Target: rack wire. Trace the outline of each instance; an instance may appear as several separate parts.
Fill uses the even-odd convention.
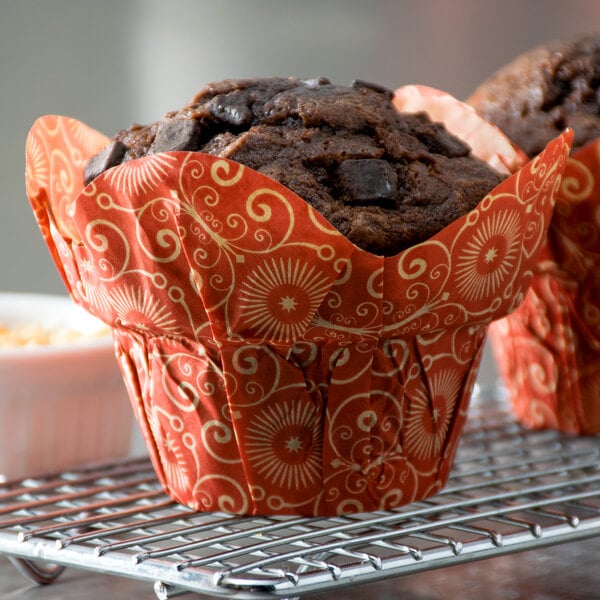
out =
[[[600,437],[571,437],[550,431],[525,431],[512,420],[497,389],[476,393],[450,479],[445,489],[432,498],[389,511],[329,518],[245,517],[215,513],[196,513],[170,500],[160,488],[147,457],[133,458],[117,463],[87,466],[78,470],[0,484],[0,553],[6,554],[24,574],[39,583],[50,583],[68,566],[152,582],[158,600],[195,592],[212,596],[245,599],[294,598],[351,584],[362,583],[600,535]]]

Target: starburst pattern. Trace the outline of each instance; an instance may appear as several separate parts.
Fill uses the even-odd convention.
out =
[[[156,187],[161,180],[168,174],[169,170],[176,159],[169,155],[161,154],[147,156],[142,159],[127,162],[109,171],[107,175],[111,185],[117,190],[122,193],[134,195],[144,194]]]
[[[168,458],[163,463],[166,477],[170,484],[174,489],[181,490],[185,490],[189,488],[190,484],[190,478],[188,473],[186,457],[178,443],[178,439],[174,436],[167,434],[163,442],[164,452]]]
[[[102,283],[95,265],[91,259],[81,258],[79,265],[79,273],[81,280],[81,289],[86,300],[92,306],[98,308],[103,311],[110,309],[110,296],[106,288]]]
[[[410,411],[406,421],[405,450],[411,455],[421,460],[431,459],[439,455],[446,438],[461,385],[460,375],[456,371],[448,370],[443,370],[433,376],[430,382],[430,397],[423,391],[417,392],[412,399]]]
[[[184,490],[188,488],[190,484],[190,477],[188,471],[186,458],[177,436],[170,433],[164,429],[160,421],[157,410],[155,408],[147,413],[149,426],[153,437],[162,456],[161,463],[164,469],[166,478],[169,485],[178,490]]]
[[[162,303],[158,298],[154,298],[148,290],[138,287],[116,287],[111,294],[111,304],[117,313],[119,321],[125,326],[144,331],[157,331],[176,335],[180,333],[180,328],[174,315]]]
[[[298,338],[306,328],[328,290],[329,284],[327,277],[319,270],[297,259],[277,260],[273,258],[257,267],[246,279],[241,289],[242,310],[245,320],[257,337],[264,339],[274,339],[290,341]]]
[[[320,460],[322,441],[317,410],[310,402],[296,401],[292,403],[279,403],[258,413],[248,430],[248,435],[245,445],[247,456],[259,474],[272,484],[289,489],[299,490],[315,482],[320,476]]]
[[[70,120],[69,132],[73,135],[76,144],[74,144],[72,149],[82,150],[84,151],[75,155],[83,166],[87,161],[87,157],[98,152],[101,148],[105,147],[109,140],[102,134],[82,123],[75,120]]]
[[[48,186],[50,174],[48,160],[45,152],[37,137],[29,136],[27,140],[26,155],[27,155],[26,174],[29,181],[34,182],[38,187],[43,188]]]
[[[485,299],[491,299],[505,283],[514,272],[522,240],[520,224],[520,214],[516,211],[505,210],[495,212],[488,216],[479,223],[470,241],[465,244],[464,249],[458,259],[456,273],[456,281],[461,294],[470,301],[478,302]]]

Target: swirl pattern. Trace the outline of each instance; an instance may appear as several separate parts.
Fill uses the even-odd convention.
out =
[[[498,356],[498,362],[510,393],[515,414],[520,421],[529,427],[558,429],[571,434],[587,434],[600,433],[600,405],[598,391],[600,384],[600,177],[600,139],[587,145],[569,158],[556,198],[556,207],[530,289],[523,304],[512,314],[491,327],[493,344]]]
[[[200,510],[225,510],[229,512],[326,515],[388,508],[436,493],[448,476],[473,386],[488,323],[510,312],[526,293],[553,208],[554,195],[568,152],[569,134],[560,137],[538,158],[494,189],[476,208],[430,240],[392,257],[380,257],[356,248],[307,204],[279,184],[239,164],[197,153],[174,152],[129,162],[106,172],[82,190],[81,160],[69,160],[75,143],[80,157],[91,155],[90,144],[77,121],[42,119],[32,129],[28,143],[27,190],[42,233],[73,297],[113,327],[118,356],[134,409],[159,478],[174,499]]]

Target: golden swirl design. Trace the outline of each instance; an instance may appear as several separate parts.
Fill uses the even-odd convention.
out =
[[[143,251],[144,255],[151,261],[158,264],[165,263],[171,263],[178,259],[182,252],[181,236],[174,219],[174,213],[177,209],[177,201],[173,198],[151,197],[139,209],[134,211],[120,207],[114,208],[124,214],[120,218],[122,223],[126,225],[126,218],[135,226],[135,234],[136,248]]]
[[[521,345],[521,350],[527,352],[526,356],[531,357],[535,356],[535,360],[521,371],[521,386],[526,382],[534,394],[542,398],[553,395],[557,387],[557,382],[558,374],[554,368],[554,364],[552,360],[548,360],[549,352],[542,347],[541,342],[533,341]]]
[[[194,189],[191,198],[191,203],[194,207],[194,211],[198,211],[197,205],[201,202],[204,206],[212,208],[216,207],[219,204],[220,196],[218,192],[214,187],[207,185],[200,185]]]
[[[527,405],[520,406],[514,409],[517,416],[527,425],[532,428],[537,429],[545,428],[552,429],[558,429],[558,419],[547,399],[539,399],[534,397]]]
[[[383,267],[373,271],[373,272],[368,279],[367,284],[367,290],[369,294],[372,298],[381,299],[384,297],[383,274]]]
[[[193,497],[196,502],[195,509],[213,512],[217,511],[234,514],[248,514],[250,507],[250,500],[247,495],[246,490],[240,483],[233,478],[226,475],[218,474],[210,474],[199,478],[196,482],[193,489]],[[227,489],[229,493],[224,492]]]
[[[370,360],[357,360],[356,355],[358,354],[356,345],[354,346],[341,348],[335,357],[335,363],[330,364],[333,374],[330,380],[331,385],[342,386],[346,386],[361,380],[372,368]],[[365,394],[359,394],[348,397],[347,402],[351,403],[358,398],[362,398]]]
[[[407,310],[409,303],[414,303],[415,311],[412,316],[416,318],[430,311],[447,300],[447,290],[452,283],[450,278],[452,261],[450,250],[442,241],[433,238],[405,251],[399,255],[396,268],[399,279],[394,283],[402,293],[402,301],[395,300],[399,311],[394,311],[394,314],[404,313],[406,319],[411,318]]]
[[[349,514],[360,513],[366,511],[363,503],[357,499],[346,499],[339,502],[336,507],[336,513],[340,515]]]
[[[409,265],[405,266],[404,264],[406,261],[404,257],[406,255],[402,255],[401,259],[398,262],[397,269],[398,267],[398,274],[404,279],[408,280],[413,279],[417,279],[423,275],[427,271],[428,267],[427,261],[422,258],[415,258],[411,260]]]
[[[182,167],[179,173],[179,178],[178,183],[180,189],[186,189],[188,179],[192,181],[201,180],[205,175],[205,165],[202,161],[197,159],[198,154],[194,152],[189,154],[182,163]]]
[[[316,247],[317,257],[321,260],[327,262],[336,258],[337,255],[335,247],[327,244],[324,244]],[[342,264],[346,261],[345,257],[344,259],[336,259],[335,265],[337,270],[341,269]]]
[[[305,203],[303,199],[299,198],[305,205],[306,211],[312,226],[321,232],[332,235],[334,238],[347,239],[317,211],[311,206]],[[337,244],[339,240],[334,240],[333,244]]]
[[[246,345],[236,350],[233,356],[232,365],[234,369],[235,373],[247,376],[253,375],[258,372],[259,360],[258,354],[260,351],[262,346],[254,345]]]
[[[216,161],[211,165],[210,174],[214,182],[223,187],[229,187],[238,183],[244,174],[245,167],[239,163],[234,163],[236,162],[221,159]],[[238,170],[233,171],[234,167]],[[225,174],[222,177],[220,173]]]
[[[265,202],[260,202],[256,199],[260,197],[271,197],[281,202],[286,208],[291,217],[293,217],[293,211],[286,198],[280,193],[272,189],[266,188],[260,188],[251,193],[246,202],[247,215],[256,222],[268,222],[272,217],[272,208]]]
[[[377,414],[374,410],[367,410],[359,414],[357,418],[357,423],[358,429],[365,432],[370,433],[377,423],[378,419]]]
[[[293,356],[295,362],[303,368],[307,368],[315,363],[319,355],[319,347],[317,343],[310,341],[306,341],[302,340],[294,344],[290,349],[290,356]]]
[[[207,453],[220,463],[227,464],[236,464],[241,462],[241,458],[237,454],[231,457],[231,448],[228,446],[235,441],[235,435],[229,425],[221,421],[211,420],[202,424],[201,431],[201,437],[203,448]]]
[[[569,158],[562,179],[559,190],[562,198],[573,203],[587,199],[593,190],[595,183],[594,175],[588,166],[581,162],[573,158]]]
[[[87,248],[92,250],[96,253],[105,253],[110,246],[109,237],[106,233],[99,233],[104,229],[108,232],[112,233],[114,238],[119,238],[122,246],[122,251],[120,255],[122,259],[122,266],[118,267],[109,261],[102,261],[106,270],[109,266],[112,271],[121,272],[129,261],[130,253],[130,246],[124,232],[120,229],[111,221],[98,219],[90,222],[86,225],[84,238]],[[114,273],[108,277],[115,278]]]

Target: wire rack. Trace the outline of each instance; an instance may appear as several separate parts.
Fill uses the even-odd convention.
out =
[[[159,600],[194,592],[215,596],[245,599],[293,598],[361,582],[367,582],[600,535],[600,437],[569,437],[551,431],[525,431],[512,421],[498,390],[479,391],[475,396],[450,481],[442,492],[432,498],[390,511],[330,518],[241,517],[216,513],[196,513],[171,501],[160,488],[147,458],[134,458],[115,464],[97,465],[35,479],[0,484],[0,553],[7,554],[21,571],[39,583],[50,583],[66,565],[151,582]]]

